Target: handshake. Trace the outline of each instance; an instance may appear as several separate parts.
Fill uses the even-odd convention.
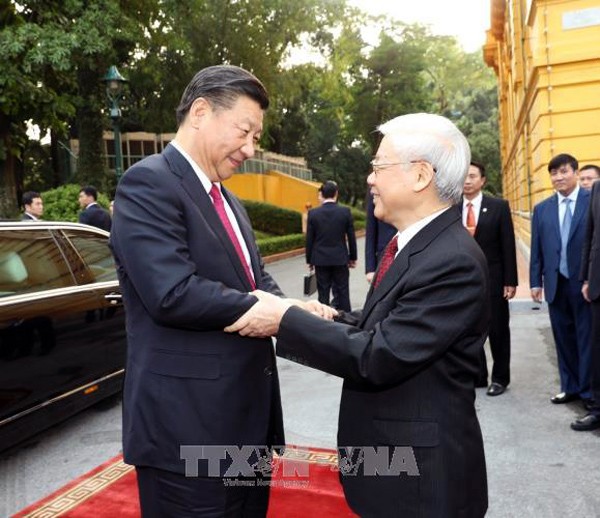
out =
[[[338,314],[336,310],[315,300],[306,301],[306,302],[295,299],[281,298],[269,293],[259,290],[255,290],[249,294],[258,298],[258,302],[254,305],[234,323],[224,329],[225,332],[234,333],[238,333],[243,336],[256,337],[262,337],[275,336],[278,332],[281,321],[286,311],[292,306],[297,306],[318,316],[331,321]]]

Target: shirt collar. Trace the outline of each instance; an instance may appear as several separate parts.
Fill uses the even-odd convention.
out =
[[[398,253],[404,248],[415,235],[432,221],[451,207],[446,207],[414,223],[408,227],[404,231],[396,233],[396,237],[398,241]]]
[[[466,208],[468,203],[472,204],[474,208],[480,206],[482,202],[483,195],[481,191],[480,191],[477,196],[470,200],[463,196],[463,209],[465,209]]]
[[[566,197],[561,194],[562,193],[557,192],[559,204],[565,199],[568,199],[572,201],[572,202],[576,202],[580,188],[578,184],[573,191],[567,196]]]
[[[207,176],[198,165],[191,157],[182,147],[181,145],[174,140],[169,143],[186,159],[201,182],[207,194],[209,193],[211,189],[213,184]],[[220,182],[214,182],[219,188],[220,190]]]

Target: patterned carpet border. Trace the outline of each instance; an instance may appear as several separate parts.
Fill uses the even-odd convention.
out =
[[[132,471],[134,467],[124,463],[120,455],[105,468],[92,475],[84,475],[82,481],[64,490],[59,490],[55,497],[50,496],[46,502],[42,500],[42,504],[26,514],[18,514],[18,518],[54,518],[62,515],[82,503]],[[337,468],[338,464],[338,457],[336,451],[330,450],[289,445],[286,448],[283,458],[295,461],[302,461],[311,463],[328,465]]]

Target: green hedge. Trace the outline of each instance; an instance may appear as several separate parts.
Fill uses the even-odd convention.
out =
[[[295,211],[281,208],[270,204],[247,200],[241,200],[247,211],[254,229],[279,236],[284,236],[301,233],[302,225],[301,213]]]
[[[280,236],[257,240],[257,245],[261,254],[263,257],[290,250],[301,248],[305,247],[305,235],[301,234],[295,234]]]
[[[78,222],[78,216],[81,211],[78,198],[81,187],[76,184],[67,184],[60,187],[41,193],[44,206],[43,220],[48,221],[61,221]],[[107,196],[98,192],[98,204],[108,209],[109,205],[109,200]]]

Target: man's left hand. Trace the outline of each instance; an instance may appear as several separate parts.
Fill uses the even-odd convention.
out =
[[[504,286],[504,297],[507,301],[511,299],[515,296],[516,292],[516,287],[512,286]]]

